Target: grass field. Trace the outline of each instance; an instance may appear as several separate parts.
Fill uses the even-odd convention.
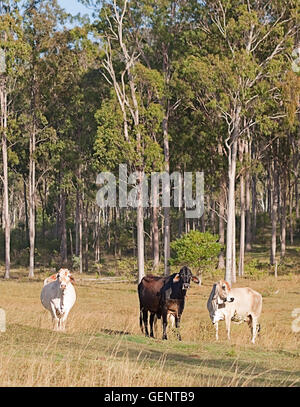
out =
[[[193,285],[189,291],[181,325],[182,342],[177,341],[175,333],[169,332],[169,341],[161,341],[161,327],[159,322],[157,339],[145,338],[140,331],[138,298],[135,283],[99,284],[95,281],[87,281],[88,276],[76,276],[77,301],[69,316],[65,333],[52,332],[50,313],[43,309],[39,298],[45,273],[37,273],[33,282],[24,277],[28,270],[12,270],[13,278],[8,281],[0,280],[0,307],[6,311],[7,328],[5,333],[0,333],[0,386],[219,386],[300,386],[300,334],[292,331],[292,310],[300,307],[300,275],[288,273],[279,276],[277,280],[272,276],[264,275],[258,279],[248,278],[239,279],[235,286],[250,286],[263,294],[263,310],[260,322],[262,326],[261,334],[254,346],[250,341],[250,330],[246,324],[232,326],[231,342],[226,339],[225,324],[220,322],[220,340],[216,343],[214,328],[210,321],[206,306],[207,299],[216,276],[206,276],[201,287]]]

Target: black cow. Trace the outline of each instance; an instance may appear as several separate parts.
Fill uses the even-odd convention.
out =
[[[161,290],[160,294],[160,298],[161,310],[163,322],[163,339],[167,339],[167,325],[168,315],[173,315],[175,319],[175,325],[178,331],[177,330],[178,339],[181,340],[181,336],[179,331],[181,316],[183,312],[185,304],[185,299],[186,293],[190,285],[191,280],[196,283],[200,284],[198,277],[192,275],[191,271],[188,267],[184,266],[179,273],[175,273],[167,278],[164,285]]]
[[[143,322],[145,327],[145,335],[149,337],[148,326],[148,312],[150,312],[150,336],[154,338],[153,329],[153,324],[156,316],[159,320],[163,316],[163,339],[167,339],[166,331],[167,327],[167,321],[168,315],[172,315],[175,320],[175,325],[177,329],[179,329],[180,321],[184,307],[186,291],[190,286],[190,282],[191,280],[198,284],[200,283],[198,278],[192,275],[191,271],[188,267],[184,266],[179,273],[175,273],[167,277],[163,277],[147,276],[142,279],[138,287],[138,291],[140,303],[140,327],[143,332]],[[181,340],[180,334],[178,333],[179,340]]]

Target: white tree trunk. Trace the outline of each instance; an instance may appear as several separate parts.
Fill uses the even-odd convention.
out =
[[[237,138],[232,143],[230,151],[228,155],[229,165],[229,177],[228,200],[228,211],[227,222],[226,245],[226,263],[225,280],[230,284],[232,284],[232,275],[234,267],[235,257],[235,253],[232,246],[235,246],[235,225],[234,227],[235,219],[235,186],[236,166],[237,144]]]
[[[152,238],[153,258],[153,270],[157,269],[159,265],[159,235],[158,214],[158,209],[159,208],[154,205],[152,209]],[[156,186],[154,186],[153,191],[153,201],[156,202],[158,198],[159,195],[159,191],[158,191]]]
[[[238,273],[241,278],[244,274],[244,264],[245,242],[245,184],[244,173],[243,168],[240,177],[240,241],[239,264],[239,268]],[[244,140],[240,141],[239,149],[240,159],[241,164],[242,166],[244,151]]]
[[[276,242],[277,214],[277,201],[278,197],[277,190],[277,172],[276,174],[277,169],[274,162],[272,162],[271,177],[272,177],[271,184],[271,221],[272,225],[271,246],[270,264],[275,266],[276,258]]]
[[[30,246],[29,261],[29,277],[32,278],[34,277],[34,263],[35,241],[35,202],[36,196],[35,185],[36,181],[35,160],[34,156],[36,144],[36,130],[34,122],[32,131],[30,135],[30,152],[29,175],[29,242]]]
[[[140,282],[145,275],[144,270],[144,209],[142,203],[142,188],[143,176],[143,172],[139,170],[138,173],[138,181],[139,179],[137,194],[137,240],[138,262],[138,281]]]
[[[240,129],[240,114],[241,110],[240,106],[237,106],[234,116],[233,121],[234,126],[231,139],[229,144],[227,144],[228,154],[228,175],[229,179],[228,194],[228,209],[227,222],[226,245],[226,261],[225,280],[231,285],[236,279],[236,261],[235,254],[236,256],[235,243],[235,186],[236,171],[237,151],[238,141]]]
[[[250,179],[250,177],[249,168],[246,168],[245,179],[245,191],[246,195],[245,210],[246,223],[245,248],[246,251],[250,251],[252,247],[251,244],[252,237],[251,230],[251,214],[250,210],[251,200]],[[251,147],[249,142],[248,139],[245,143],[245,152],[247,161],[251,160]]]
[[[245,189],[244,176],[242,173],[240,181],[240,201],[241,209],[240,218],[241,222],[240,229],[240,244],[239,263],[239,275],[241,278],[244,274],[244,264],[245,242]]]
[[[220,194],[219,203],[219,241],[221,245],[225,245],[225,223],[224,219],[225,211],[225,193],[223,189]],[[220,269],[224,269],[225,267],[224,254],[224,249],[222,248],[219,255],[218,262],[218,268]]]
[[[169,258],[170,260],[170,208],[165,206],[164,211],[164,273],[167,277],[170,273]],[[163,121],[163,125],[164,147],[165,171],[169,173],[169,150],[168,127],[168,117],[167,114]],[[166,183],[164,192],[165,196],[170,196],[170,187],[169,183]]]
[[[286,208],[287,194],[287,175],[284,170],[282,173],[281,194],[281,258],[285,258],[286,248],[286,216],[287,212]]]
[[[0,93],[1,115],[1,122],[2,144],[3,170],[3,219],[4,223],[5,243],[5,271],[4,278],[8,279],[10,276],[10,224],[9,207],[8,184],[8,168],[7,145],[6,129],[7,127],[7,98],[5,78],[3,77],[0,84]]]

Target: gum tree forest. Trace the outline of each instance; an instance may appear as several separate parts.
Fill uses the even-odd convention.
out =
[[[30,279],[39,271],[66,266],[81,273],[96,272],[101,274],[107,267],[107,258],[129,269],[140,279],[148,271],[169,275],[173,241],[193,231],[200,231],[202,237],[214,235],[221,248],[214,262],[214,268],[222,270],[227,281],[233,283],[245,273],[245,258],[262,247],[267,253],[269,267],[275,272],[286,260],[288,247],[297,246],[300,240],[299,196],[300,127],[299,123],[300,63],[299,1],[295,0],[209,0],[81,1],[93,11],[93,18],[69,15],[55,0],[0,1],[0,130],[1,136],[0,179],[0,260],[2,277],[10,279],[12,269],[25,268]],[[198,219],[187,219],[185,201],[180,208],[173,206],[174,185],[163,185],[153,192],[153,199],[160,199],[162,194],[171,194],[171,206],[142,206],[143,176],[164,172],[204,172],[204,214]],[[118,205],[102,208],[97,205],[97,174],[110,171],[118,181],[120,164],[127,164],[128,175],[135,173],[136,207]]]

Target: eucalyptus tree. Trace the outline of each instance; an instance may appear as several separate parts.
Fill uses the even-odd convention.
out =
[[[40,153],[39,150],[43,143],[48,142],[56,134],[45,115],[47,105],[47,101],[44,97],[45,84],[44,80],[52,66],[47,63],[48,56],[51,51],[57,45],[53,43],[58,39],[55,34],[59,27],[64,22],[66,15],[58,5],[57,1],[39,0],[29,0],[24,5],[23,28],[24,26],[24,39],[29,46],[28,58],[24,77],[22,82],[23,86],[22,90],[23,94],[20,98],[23,102],[22,112],[23,116],[24,126],[29,139],[29,170],[28,174],[29,206],[29,242],[30,246],[29,261],[29,277],[34,277],[34,261],[36,226],[36,221],[35,217],[37,200],[37,185],[41,179],[40,174],[37,174],[37,157]],[[43,168],[42,173],[46,170]]]
[[[174,100],[174,92],[172,92],[172,80],[175,69],[176,62],[182,50],[182,38],[188,25],[190,8],[192,3],[186,0],[176,1],[172,0],[168,1],[159,1],[148,0],[136,2],[139,8],[145,16],[147,24],[145,39],[147,46],[143,48],[140,45],[139,50],[144,62],[149,68],[160,70],[163,80],[163,92],[160,101],[163,110],[162,131],[162,142],[164,153],[164,170],[169,173],[170,171],[170,131],[172,115],[180,103],[181,96]],[[164,271],[165,275],[169,275],[170,267],[169,268],[170,250],[171,228],[170,207],[164,207]],[[166,195],[170,195],[170,185],[166,183],[163,191]]]
[[[160,106],[159,101],[160,81],[158,72],[142,65],[140,57],[143,35],[141,29],[145,20],[140,20],[140,25],[131,24],[130,18],[136,3],[125,0],[120,2],[104,2],[97,28],[102,37],[103,47],[105,54],[103,61],[103,73],[113,90],[118,103],[122,126],[121,132],[122,140],[117,141],[123,145],[126,145],[127,157],[126,161],[135,172],[136,180],[135,184],[136,194],[135,204],[137,213],[136,225],[137,229],[138,275],[140,281],[144,275],[144,207],[147,203],[143,194],[144,177],[154,161],[160,160],[160,147],[157,140],[153,139],[153,132],[149,129],[151,121],[160,121]],[[158,119],[154,117],[158,112]],[[133,36],[137,37],[132,41]]]
[[[1,131],[1,137],[2,141],[1,145],[2,149],[3,169],[3,202],[5,238],[5,271],[4,278],[9,278],[10,272],[10,226],[9,207],[8,184],[8,156],[7,149],[8,151],[7,140],[7,100],[6,77],[6,51],[7,33],[3,30],[0,34],[1,35],[0,62],[0,97],[1,119],[0,125]],[[5,5],[0,1],[0,12],[1,24]]]
[[[4,277],[9,279],[10,273],[10,229],[9,190],[9,163],[14,155],[12,148],[16,141],[16,137],[15,133],[16,129],[15,116],[16,118],[15,103],[15,97],[16,83],[22,76],[24,70],[22,65],[27,52],[27,48],[23,38],[22,19],[17,2],[9,0],[4,0],[0,2],[0,23],[1,27],[0,38],[0,84],[1,120],[0,125],[1,137],[3,177],[0,178],[3,182],[3,202],[5,238],[5,272]]]
[[[236,273],[235,248],[235,195],[237,152],[238,142],[255,124],[268,122],[278,119],[283,113],[277,98],[278,91],[275,83],[285,70],[287,61],[284,56],[292,51],[293,39],[297,30],[297,2],[287,2],[283,1],[273,2],[212,0],[199,3],[199,7],[195,12],[195,23],[203,41],[206,45],[193,55],[187,58],[185,64],[185,70],[197,91],[197,97],[203,109],[208,109],[225,122],[227,134],[223,140],[228,160],[227,227],[226,250],[226,268],[225,277],[230,283],[234,281]],[[273,109],[269,117],[265,117],[263,105],[270,100],[273,105]]]

